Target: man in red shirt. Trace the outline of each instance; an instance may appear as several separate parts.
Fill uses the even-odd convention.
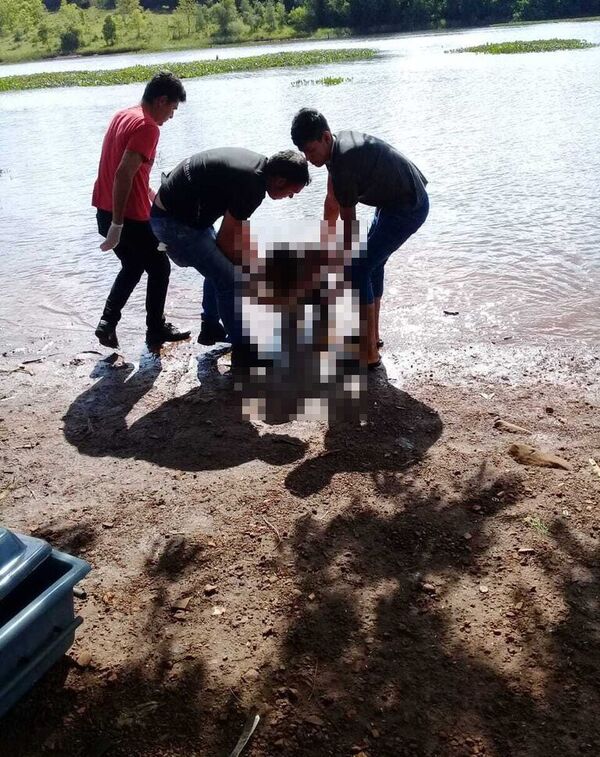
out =
[[[172,117],[180,102],[186,102],[186,93],[181,81],[170,72],[163,71],[155,75],[146,86],[140,105],[116,112],[104,137],[97,179],[93,189],[92,205],[97,208],[98,231],[106,240],[99,246],[102,251],[114,250],[121,263],[121,268],[111,289],[95,334],[102,345],[115,349],[119,347],[116,331],[122,310],[145,270],[147,274],[146,309],[146,341],[149,347],[159,347],[163,342],[187,339],[191,333],[179,331],[164,319],[164,308],[170,273],[170,262],[164,251],[160,251],[149,222],[151,204],[154,197],[149,180],[159,138],[159,127]]]

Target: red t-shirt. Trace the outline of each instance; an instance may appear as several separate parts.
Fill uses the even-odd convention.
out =
[[[139,221],[145,221],[149,219],[151,205],[148,194],[150,172],[154,159],[159,137],[159,127],[153,119],[145,113],[140,105],[117,112],[113,118],[104,137],[97,179],[94,186],[92,202],[93,207],[112,212],[112,200],[114,177],[126,149],[141,154],[144,160],[134,178],[124,214],[126,218]]]

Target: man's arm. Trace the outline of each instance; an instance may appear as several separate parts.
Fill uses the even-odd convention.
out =
[[[223,253],[229,260],[236,265],[240,265],[246,257],[244,253],[249,252],[250,235],[248,222],[235,219],[228,210],[225,214],[216,239],[216,244]]]
[[[112,222],[105,241],[100,246],[100,250],[107,251],[112,249],[119,244],[124,218],[124,214],[134,178],[144,160],[143,156],[139,153],[126,150],[116,171],[113,186],[112,211]]]
[[[344,249],[348,251],[352,249],[353,243],[352,234],[355,228],[356,212],[356,205],[349,207],[339,207],[340,215],[343,222],[344,238]]]
[[[324,220],[331,224],[335,224],[339,216],[340,211],[340,207],[335,197],[331,176],[328,176],[327,192],[324,204]]]

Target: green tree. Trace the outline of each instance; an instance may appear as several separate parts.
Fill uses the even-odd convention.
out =
[[[6,34],[13,30],[18,12],[18,0],[1,0],[0,5],[0,34]]]
[[[50,28],[46,21],[42,21],[39,25],[37,31],[37,39],[44,47],[48,46],[50,35]]]
[[[42,0],[0,0],[0,34],[13,32],[18,33],[20,38],[26,34],[35,34],[38,26],[47,13],[43,4]]]
[[[205,7],[201,5],[197,5],[196,11],[195,22],[195,28],[196,32],[203,33],[206,29],[209,23],[208,16],[207,12]]]
[[[290,11],[288,15],[288,24],[298,33],[303,34],[311,31],[313,19],[309,9],[305,6],[298,6]]]
[[[60,37],[60,51],[66,54],[74,52],[81,46],[81,33],[79,28],[71,27],[61,32]]]
[[[266,0],[266,1],[263,7],[263,24],[265,29],[270,32],[274,31],[277,27],[277,19],[275,7],[275,3],[271,0]]]
[[[102,32],[106,45],[112,45],[116,42],[117,34],[117,28],[114,20],[112,15],[107,15],[104,20]]]
[[[177,12],[181,13],[185,19],[187,23],[188,36],[190,36],[192,32],[192,26],[196,18],[198,5],[196,0],[179,0],[177,8]]]
[[[138,26],[139,18],[137,14],[142,12],[142,9],[139,0],[117,0],[116,5],[116,10],[127,32],[131,31],[132,27]]]
[[[238,7],[239,9],[239,13],[244,23],[253,30],[254,30],[260,26],[261,16],[249,0],[240,0]]]
[[[235,28],[235,24],[239,19],[237,8],[234,0],[220,0],[212,6],[210,10],[212,19],[217,26],[217,30],[218,36],[226,37],[231,36]]]

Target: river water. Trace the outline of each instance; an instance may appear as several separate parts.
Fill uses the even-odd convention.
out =
[[[358,128],[388,140],[411,158],[428,177],[432,211],[426,224],[388,263],[383,317],[385,337],[392,346],[429,348],[510,339],[523,344],[575,342],[596,350],[600,334],[600,49],[510,56],[447,54],[454,48],[491,41],[573,36],[600,44],[600,22],[571,22],[325,42],[311,42],[154,54],[136,54],[0,66],[0,75],[46,70],[103,68],[230,55],[253,55],[275,50],[359,46],[376,47],[382,54],[373,61],[210,77],[186,81],[188,100],[162,131],[153,179],[191,153],[211,146],[240,145],[268,154],[289,146],[289,124],[297,109],[307,104],[323,110],[333,128]],[[137,102],[143,85],[39,90],[0,95],[0,272],[4,284],[0,312],[0,331],[5,344],[22,335],[81,333],[95,347],[93,329],[116,271],[115,257],[100,252],[90,197],[104,131],[114,110]],[[321,212],[326,180],[325,170],[312,169],[313,183],[294,200],[265,201],[255,215],[257,234],[283,238],[304,223],[308,236]],[[196,272],[174,267],[167,308],[178,324],[197,325],[201,285]],[[143,287],[138,288],[126,310],[119,332],[122,342],[136,344],[143,335]],[[352,79],[335,87],[291,85],[299,79],[314,79],[328,74]],[[363,207],[359,216],[366,225],[372,212]]]

